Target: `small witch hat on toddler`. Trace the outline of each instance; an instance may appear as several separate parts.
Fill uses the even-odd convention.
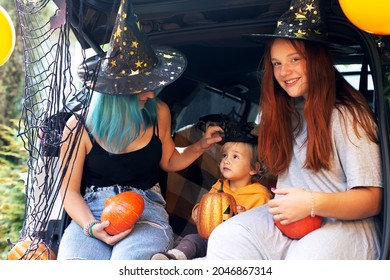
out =
[[[255,122],[248,122],[240,118],[239,114],[236,113],[233,109],[232,112],[225,116],[222,116],[222,124],[221,126],[224,132],[224,137],[223,142],[239,142],[253,144],[257,144],[258,140],[258,135],[254,134],[255,128]]]
[[[185,69],[187,62],[185,56],[181,53],[173,48],[162,46],[152,46],[149,41],[147,35],[141,30],[141,26],[137,16],[134,12],[132,4],[127,0],[121,0],[121,2],[105,58],[94,56],[78,67],[78,74],[87,88],[93,88],[94,90],[104,94],[117,95],[136,94],[155,90],[163,87],[171,83],[181,76]]]
[[[255,144],[257,143],[258,139],[256,128],[257,128],[255,122],[249,122],[242,120],[240,115],[233,108],[229,114],[216,114],[208,115],[201,117],[195,126],[202,131],[205,132],[209,125],[218,125],[223,129],[224,133],[223,139],[221,143],[230,142],[241,142]]]
[[[243,35],[254,41],[265,42],[265,39],[279,38],[294,39],[307,40],[322,43],[327,43],[327,35],[326,26],[323,13],[321,9],[319,0],[292,0],[289,9],[278,19],[276,28],[273,34],[249,34]]]

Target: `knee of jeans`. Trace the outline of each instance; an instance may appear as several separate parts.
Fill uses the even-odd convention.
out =
[[[152,226],[151,227],[161,231],[164,232],[165,237],[169,240],[172,240],[173,238],[173,231],[169,224],[159,223],[148,220],[141,220],[143,221],[139,221],[138,220],[137,225],[141,226],[144,225]]]

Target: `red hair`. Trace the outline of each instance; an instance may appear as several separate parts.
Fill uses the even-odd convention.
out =
[[[304,107],[304,116],[307,123],[307,137],[306,141],[307,149],[305,168],[317,171],[321,169],[329,170],[332,154],[332,146],[330,124],[333,109],[337,107],[343,116],[342,108],[346,108],[351,114],[353,118],[353,125],[356,135],[360,137],[357,126],[361,126],[371,141],[377,142],[375,121],[370,108],[364,96],[347,83],[340,73],[334,68],[332,58],[326,47],[321,44],[308,43],[297,40],[289,40],[295,49],[305,58],[309,85]],[[295,98],[291,98],[279,85],[274,77],[270,51],[273,41],[271,41],[264,55],[263,62],[263,74],[259,110],[260,116],[258,150],[259,160],[264,163],[270,173],[274,175],[278,175],[287,169],[291,161],[295,134],[299,133],[301,128],[299,116],[294,106]],[[294,128],[293,123],[298,123]]]

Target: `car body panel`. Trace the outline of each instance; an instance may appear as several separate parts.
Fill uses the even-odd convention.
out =
[[[260,88],[258,67],[261,61],[263,45],[248,40],[242,35],[254,33],[273,33],[277,19],[289,8],[290,0],[174,0],[160,1],[134,0],[133,4],[144,30],[153,44],[170,45],[182,51],[188,59],[188,66],[182,78],[165,88],[159,95],[171,108],[173,133],[192,123],[206,113],[219,113],[223,110],[230,111],[232,106],[246,119],[252,121],[256,117]],[[360,79],[356,87],[364,93],[370,103],[378,121],[380,144],[383,166],[384,198],[381,216],[383,222],[382,259],[390,259],[390,232],[389,225],[390,209],[388,205],[390,201],[390,160],[389,156],[390,128],[390,36],[378,36],[364,32],[356,27],[345,17],[337,1],[324,1],[329,38],[335,63],[341,65],[357,64],[362,66],[360,71],[353,73]],[[73,0],[70,8],[71,14],[71,27],[83,49],[91,49],[102,58],[105,54],[103,46],[109,42],[120,0]],[[207,107],[207,111],[197,110],[211,101],[215,105]],[[213,94],[219,95],[221,99],[210,99]],[[370,81],[374,88],[369,88]]]

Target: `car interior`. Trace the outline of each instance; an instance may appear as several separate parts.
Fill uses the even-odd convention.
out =
[[[181,0],[133,0],[133,4],[142,26],[153,44],[172,46],[183,52],[189,63],[183,75],[175,82],[162,89],[157,97],[167,103],[171,111],[172,121],[172,135],[178,147],[185,146],[197,140],[203,132],[201,122],[212,121],[221,114],[237,113],[241,119],[250,122],[257,122],[261,83],[261,74],[259,70],[264,46],[248,39],[244,34],[261,33],[273,33],[278,18],[289,8],[290,0]],[[324,1],[330,46],[336,67],[354,87],[363,92],[370,104],[377,118],[381,143],[385,192],[381,217],[383,222],[382,259],[390,259],[389,201],[390,195],[388,190],[390,174],[389,143],[390,98],[389,94],[390,76],[386,65],[390,60],[389,56],[390,36],[376,36],[363,31],[354,26],[344,15],[337,0]],[[185,170],[175,173],[161,172],[161,184],[172,226],[177,241],[186,234],[196,232],[196,227],[191,218],[192,208],[202,195],[208,191],[219,175],[218,163],[220,155],[217,145]],[[105,55],[104,45],[109,42],[120,0],[73,0],[70,9],[71,29],[82,49],[101,56]],[[61,238],[61,234],[69,220],[63,212],[63,219],[50,221],[46,237],[56,250]],[[276,178],[264,177],[264,184],[270,187],[274,186]],[[69,101],[76,112],[78,98]]]

